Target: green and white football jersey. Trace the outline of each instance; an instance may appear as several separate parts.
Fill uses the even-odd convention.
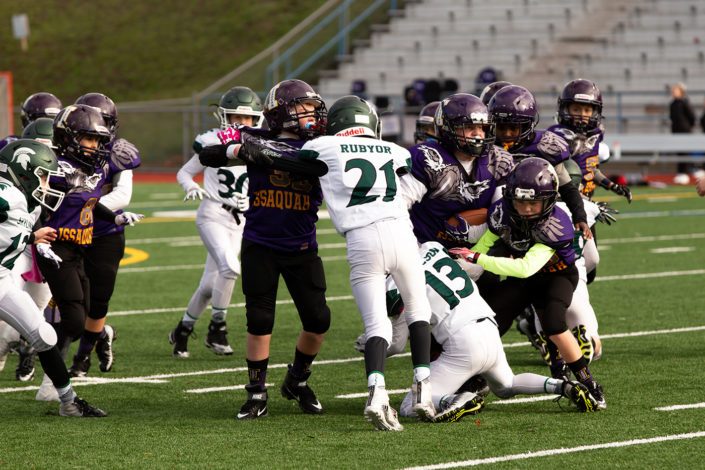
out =
[[[15,261],[23,251],[33,231],[33,227],[41,210],[38,206],[32,213],[28,213],[26,196],[20,190],[5,179],[0,178],[0,278],[9,275]]]
[[[217,168],[203,167],[203,172],[204,176],[203,187],[213,199],[215,201],[233,207],[237,207],[239,197],[247,196],[248,184],[247,168],[244,164],[236,166]],[[218,145],[221,143],[217,135],[220,129],[212,129],[197,136],[194,144],[194,148]]]
[[[398,192],[399,170],[408,167],[410,155],[406,149],[393,143],[371,138],[363,137],[322,136],[306,143],[302,149],[301,158],[315,158],[326,163],[329,172],[320,179],[322,190],[331,219],[336,229],[340,234],[385,219],[409,218],[406,203]]]

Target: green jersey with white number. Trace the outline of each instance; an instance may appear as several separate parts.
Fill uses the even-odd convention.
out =
[[[328,168],[327,174],[320,178],[321,187],[331,219],[337,231],[342,234],[353,229],[362,227],[384,219],[409,218],[407,207],[405,202],[398,193],[399,172],[404,173],[409,164],[410,154],[406,149],[393,143],[366,137],[323,136],[306,143],[302,149],[301,158],[315,158],[325,163]]]
[[[23,251],[33,231],[33,227],[41,210],[38,206],[29,214],[26,196],[16,187],[5,179],[0,178],[0,278],[8,276],[16,260]]]

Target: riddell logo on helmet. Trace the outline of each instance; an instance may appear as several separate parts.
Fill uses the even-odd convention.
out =
[[[337,136],[341,136],[345,137],[349,136],[368,135],[374,135],[370,129],[360,126],[362,127],[355,127],[346,129],[335,134]]]

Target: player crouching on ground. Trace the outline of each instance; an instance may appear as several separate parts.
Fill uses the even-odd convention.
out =
[[[493,204],[488,212],[488,230],[472,249],[456,248],[449,250],[469,262],[480,264],[485,270],[508,278],[499,283],[500,287],[483,293],[484,298],[500,319],[499,324],[512,318],[530,304],[534,305],[542,327],[548,336],[552,376],[557,377],[567,366],[581,383],[587,387],[601,410],[606,408],[602,387],[594,380],[577,341],[566,326],[566,309],[571,302],[573,292],[578,282],[578,270],[575,265],[575,252],[573,248],[574,228],[568,215],[555,205],[558,194],[558,177],[552,165],[542,158],[528,157],[518,163],[508,178],[503,198]],[[512,257],[490,256],[486,253],[497,242],[502,243]]]
[[[66,367],[56,346],[57,336],[53,328],[44,321],[42,314],[27,293],[16,286],[9,274],[15,260],[23,251],[27,243],[36,243],[37,253],[59,266],[61,260],[51,249],[49,242],[56,239],[56,230],[46,226],[32,233],[32,229],[41,210],[40,205],[54,211],[61,203],[65,194],[49,187],[49,178],[61,176],[56,156],[48,146],[33,140],[20,139],[4,147],[0,154],[0,229],[4,235],[0,239],[0,249],[3,257],[0,261],[0,317],[18,331],[36,349],[43,368],[57,390],[61,403],[59,411],[60,416],[88,417],[106,417],[105,412],[88,404],[73,391]]]

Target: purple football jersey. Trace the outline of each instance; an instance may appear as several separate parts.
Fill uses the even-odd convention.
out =
[[[59,157],[59,164],[65,173],[65,177],[56,179],[58,186],[65,186],[66,195],[57,211],[51,213],[46,225],[55,228],[57,232],[57,240],[65,241],[84,246],[91,245],[94,227],[93,209],[100,196],[101,188],[105,181],[105,174],[103,169],[98,170],[91,176],[86,175],[66,159]]]
[[[592,194],[595,190],[594,173],[599,164],[599,145],[603,139],[603,131],[599,128],[589,135],[581,134],[559,124],[552,126],[548,129],[564,138],[569,144],[571,157],[579,166],[583,175],[582,182],[582,193],[588,195]]]
[[[565,269],[575,261],[575,252],[573,247],[574,235],[574,227],[569,216],[559,207],[555,205],[550,216],[526,232],[515,226],[511,220],[506,206],[508,202],[503,198],[492,204],[488,212],[488,229],[500,238],[509,249],[513,257],[522,258],[535,243],[545,244],[556,251],[540,272],[553,272]]]
[[[124,170],[136,168],[140,165],[141,161],[136,147],[123,139],[115,139],[108,144],[107,148],[110,152],[110,158],[108,162],[106,176],[101,191],[101,197],[111,192],[113,188],[113,179],[116,174]],[[105,235],[124,231],[124,226],[118,226],[111,222],[99,219],[95,219],[93,237],[99,237]],[[122,210],[117,210],[116,213],[122,213]]]
[[[469,175],[456,158],[437,142],[425,142],[409,148],[412,164],[412,175],[426,186],[427,192],[421,201],[414,204],[411,209],[410,214],[415,234],[419,242],[436,241],[447,247],[457,246],[459,244],[447,236],[445,230],[445,222],[454,215],[467,210],[489,207],[497,186],[502,184],[513,167],[513,161],[510,154],[499,147],[492,146],[475,160],[472,170]]]
[[[245,213],[246,220],[243,237],[248,240],[280,251],[295,252],[317,249],[316,232],[317,213],[322,201],[322,191],[317,177],[305,178],[296,174],[255,165],[248,165],[249,186],[248,191],[251,206]],[[307,141],[275,139],[299,150]]]
[[[560,136],[552,132],[544,130],[536,130],[533,142],[522,148],[512,152],[515,155],[520,154],[524,156],[534,156],[542,158],[546,160],[554,166],[562,162],[570,157],[569,147],[567,142]]]

